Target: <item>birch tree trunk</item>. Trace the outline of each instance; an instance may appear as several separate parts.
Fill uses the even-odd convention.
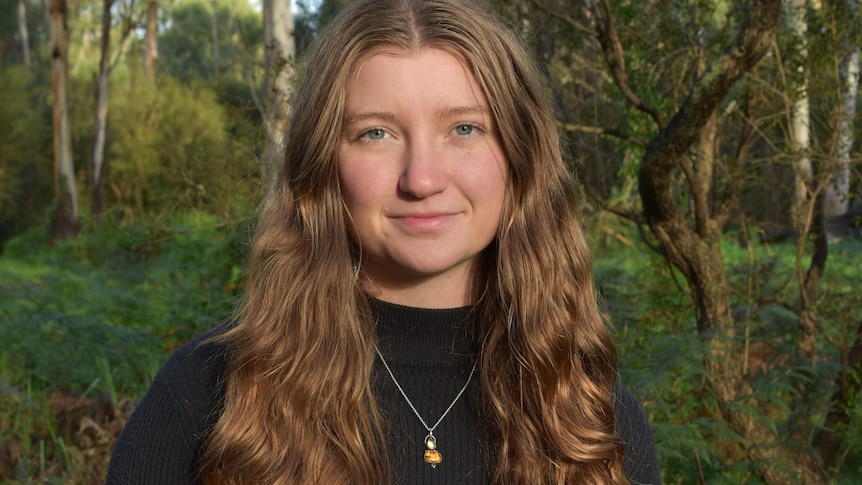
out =
[[[844,215],[849,209],[850,173],[850,165],[851,149],[854,143],[853,128],[856,112],[857,94],[859,87],[860,61],[859,47],[855,45],[848,45],[848,51],[841,64],[840,77],[842,82],[841,97],[841,103],[837,128],[836,166],[824,195],[824,212],[826,218]],[[854,0],[848,0],[848,9],[854,19],[858,11],[858,3]]]
[[[283,0],[264,0],[265,76],[267,111],[266,115],[268,136],[267,159],[271,162],[276,159],[282,146],[289,113],[289,82],[291,74],[291,59],[295,54],[295,44],[293,34],[294,25],[289,3]]]
[[[64,239],[73,235],[77,232],[78,213],[73,160],[67,98],[68,48],[68,31],[66,21],[66,0],[51,0],[50,12],[51,17],[53,105],[54,156],[55,160],[55,195],[57,207],[52,230],[54,240]]]
[[[29,67],[31,65],[31,61],[28,30],[26,19],[26,9],[25,0],[18,0],[17,9],[18,34],[22,50],[22,56],[24,64]]]
[[[804,272],[801,259],[808,234],[814,233],[816,237],[824,236],[822,224],[822,212],[815,210],[815,183],[810,155],[810,115],[808,86],[809,82],[808,57],[807,0],[790,0],[786,5],[786,22],[790,35],[788,74],[791,96],[790,133],[791,154],[795,171],[795,198],[792,210],[792,218],[800,237],[797,242],[797,272],[800,283],[800,305],[798,326],[797,357],[802,362],[813,358],[816,344],[816,334],[817,318],[814,305],[821,272],[820,260],[825,266],[825,239],[817,241],[815,249],[817,257],[812,258],[812,270]]]
[[[97,225],[101,225],[104,211],[103,188],[103,176],[105,172],[105,152],[109,97],[109,82],[110,68],[109,64],[111,19],[111,7],[114,0],[104,0],[103,5],[102,35],[100,47],[101,52],[94,131],[94,146],[91,173],[92,195],[92,213],[94,221]]]
[[[810,156],[810,114],[808,88],[808,74],[807,61],[808,55],[807,30],[807,0],[789,0],[786,4],[786,23],[792,39],[790,50],[788,75],[792,94],[791,105],[791,152],[796,175],[795,192],[795,202],[793,208],[793,218],[799,229],[804,228],[809,218],[810,206],[812,195],[813,172]]]
[[[145,40],[145,52],[144,71],[146,76],[151,78],[155,76],[158,59],[157,43],[158,15],[159,4],[158,0],[149,0],[148,5]]]

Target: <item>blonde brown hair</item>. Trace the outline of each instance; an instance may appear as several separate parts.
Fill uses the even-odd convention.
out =
[[[492,477],[495,483],[523,484],[627,483],[622,470],[622,445],[616,438],[612,398],[616,377],[616,353],[596,304],[588,249],[576,216],[574,188],[562,156],[552,114],[537,70],[517,39],[502,23],[469,0],[363,0],[346,9],[321,34],[308,59],[295,98],[286,140],[284,163],[274,168],[253,245],[246,296],[235,327],[218,337],[230,350],[223,412],[204,446],[202,472],[205,483],[251,484],[351,483],[372,485],[390,481],[382,422],[369,381],[374,360],[374,323],[354,265],[358,263],[339,189],[337,161],[348,84],[355,65],[382,48],[411,51],[430,46],[446,48],[466,61],[489,102],[508,161],[507,197],[497,237],[487,250],[476,283],[476,306],[481,336],[480,372],[485,424],[489,430]]]

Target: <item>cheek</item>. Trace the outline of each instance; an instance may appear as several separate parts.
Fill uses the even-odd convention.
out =
[[[351,239],[356,239],[356,227],[355,223],[357,202],[356,201],[357,190],[355,177],[347,166],[339,160],[338,165],[339,191],[342,205]]]
[[[509,179],[508,166],[505,158],[497,159],[497,163],[492,193],[489,194],[489,200],[493,200],[493,214],[495,222],[493,228],[495,234],[499,234],[500,226],[504,224],[504,217],[506,217],[511,213],[512,201],[511,189],[509,185]]]
[[[347,210],[351,214],[354,219],[360,218],[371,209],[374,204],[374,188],[369,184],[360,183],[361,181],[354,179],[346,183],[342,182],[342,199]]]
[[[463,188],[469,192],[469,196],[476,212],[476,228],[479,232],[480,237],[492,239],[498,234],[509,200],[507,184],[508,177],[505,162],[498,156],[487,155],[482,164],[469,171],[465,171],[460,174],[461,180],[470,185]]]
[[[361,204],[362,194],[367,192],[367,181],[363,179],[361,170],[359,170],[355,163],[351,163],[349,159],[345,160],[342,154],[339,163],[339,179],[341,192],[341,196],[345,205],[350,212],[354,212],[357,206]]]
[[[378,223],[377,219],[382,206],[379,183],[376,177],[367,170],[362,170],[357,167],[346,164],[340,164],[340,172],[341,196],[349,227],[350,237],[355,243],[368,244],[369,234],[373,234]]]
[[[502,214],[503,210],[508,198],[508,173],[505,159],[501,154],[496,154],[488,163],[480,176],[483,183],[480,190],[487,206],[487,210],[492,212],[498,216]]]
[[[381,196],[385,188],[385,180],[387,176],[383,171],[374,169],[381,166],[381,161],[373,157],[359,156],[349,150],[342,149],[340,153],[339,170],[339,178],[341,186],[342,197],[349,208],[357,210],[361,207],[374,204]]]

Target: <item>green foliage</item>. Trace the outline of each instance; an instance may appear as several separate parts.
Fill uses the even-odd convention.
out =
[[[48,248],[33,245],[33,236],[10,241],[0,262],[0,341],[5,342],[3,352],[26,369],[28,378],[41,388],[83,391],[98,377],[109,386],[104,374],[108,368],[120,395],[138,395],[143,391],[168,350],[228,316],[232,308],[236,288],[243,271],[239,259],[244,232],[215,223],[212,219],[188,217],[171,227],[159,229],[138,225],[119,227],[109,224],[104,230]]]
[[[35,228],[8,242],[0,261],[0,379],[0,449],[13,450],[11,455],[0,454],[0,481],[13,478],[21,482],[56,483],[104,483],[104,465],[124,418],[119,416],[128,405],[128,395],[138,400],[169,353],[181,343],[230,316],[244,277],[246,224],[220,222],[211,217],[189,214],[175,217],[169,226],[119,225],[111,217],[101,229],[51,247],[44,245],[43,229]],[[87,430],[99,432],[100,439],[88,439]]]
[[[0,67],[22,64],[24,60],[22,47],[19,37],[17,13],[18,0],[5,0],[0,2]],[[47,36],[51,34],[45,31],[48,26],[43,24],[46,18],[50,2],[38,2],[29,0],[24,1],[32,63],[37,60],[35,56],[39,43],[45,42]]]
[[[675,274],[658,254],[644,252],[643,247],[631,243],[639,237],[631,228],[607,227],[593,228],[592,233],[615,232],[614,236],[604,237],[595,249],[597,282],[612,324],[619,357],[621,380],[644,405],[656,436],[664,483],[700,483],[703,476],[708,483],[760,483],[737,435],[727,425],[708,386],[709,376],[702,363],[705,351],[682,275]],[[746,373],[762,411],[751,418],[771,425],[780,435],[790,439],[800,434],[814,436],[819,430],[842,369],[839,354],[849,351],[856,337],[862,296],[858,290],[862,275],[862,241],[851,239],[833,241],[816,308],[820,334],[816,361],[794,361],[799,290],[795,272],[796,249],[792,242],[748,247],[740,245],[738,239],[727,237],[721,245],[733,288],[738,345],[748,353]],[[845,440],[843,467],[838,469],[836,478],[853,484],[862,471],[855,465],[862,456],[862,398],[850,403],[851,422],[839,431]],[[800,384],[811,390],[811,402],[798,402]],[[811,421],[788,419],[798,406],[804,406],[803,415]],[[861,376],[851,371],[847,376],[855,384]]]
[[[842,461],[841,475],[844,479],[841,483],[859,483],[862,479],[862,398],[859,398],[850,404],[849,414],[851,418],[850,422],[843,431],[847,445],[845,451]]]
[[[630,245],[614,244],[601,250],[596,263],[597,283],[606,303],[618,349],[621,380],[633,394],[643,402],[655,434],[666,483],[697,483],[701,469],[710,476],[716,476],[724,466],[721,462],[721,450],[711,444],[732,443],[732,437],[723,422],[707,389],[701,357],[704,351],[698,339],[691,337],[697,332],[694,315],[686,296],[662,259],[656,254],[646,254]],[[632,234],[628,234],[622,239],[628,241]]]
[[[120,224],[111,216],[101,229],[89,228],[83,236],[48,247],[44,242],[44,228],[35,228],[8,242],[0,260],[0,400],[0,480],[45,483],[103,483],[105,467],[114,440],[128,417],[129,398],[139,399],[168,355],[175,347],[230,316],[243,281],[247,227],[245,221],[220,222],[210,216],[186,213],[160,225]]]
[[[135,217],[171,212],[180,209],[194,209],[227,216],[233,211],[246,212],[254,199],[253,195],[257,188],[258,168],[254,158],[250,140],[235,136],[228,128],[236,129],[237,125],[230,122],[213,89],[198,84],[184,85],[164,76],[158,86],[144,82],[120,85],[112,97],[111,161],[108,190],[114,204],[127,216]]]
[[[41,101],[37,86],[33,85],[33,74],[24,67],[14,66],[0,70],[0,153],[0,249],[7,238],[32,222],[33,215],[41,213],[50,201],[53,188],[53,172],[51,120],[50,108]]]
[[[175,3],[162,3],[159,31],[159,71],[156,82],[142,76],[142,42],[133,32],[131,38],[121,44],[124,16],[139,16],[145,10],[127,2],[116,3],[110,59],[113,63],[105,163],[104,207],[121,211],[128,220],[156,219],[161,213],[189,209],[229,217],[247,213],[256,203],[258,171],[257,160],[264,136],[261,116],[253,102],[252,90],[262,83],[263,38],[261,16],[247,0],[194,0]],[[0,22],[0,155],[0,244],[46,218],[53,198],[53,172],[50,56],[43,8],[27,0],[33,64],[29,69],[5,61],[18,58],[14,1],[3,7],[13,13]],[[99,4],[69,4],[70,52],[68,100],[80,213],[87,214],[91,205],[90,187],[98,67],[101,9]]]
[[[242,81],[246,79],[245,67],[254,65],[262,60],[263,32],[260,14],[254,11],[249,2],[242,0],[189,0],[174,4],[170,10],[171,26],[159,36],[160,68],[172,77],[185,81],[216,78],[223,71]],[[214,36],[218,41],[213,43]]]
[[[11,50],[15,48],[20,49],[19,45],[15,42],[17,31],[16,12],[17,2],[9,1],[0,2],[0,36],[5,42],[0,42],[0,54],[4,54],[6,49]],[[6,47],[8,40],[13,45]],[[5,55],[0,55],[0,59],[4,59]]]

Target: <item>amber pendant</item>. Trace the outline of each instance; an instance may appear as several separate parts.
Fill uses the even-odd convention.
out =
[[[437,449],[436,439],[433,434],[429,434],[425,440],[426,449],[424,453],[424,461],[429,464],[430,464],[432,468],[436,468],[436,465],[442,461],[442,455]]]

